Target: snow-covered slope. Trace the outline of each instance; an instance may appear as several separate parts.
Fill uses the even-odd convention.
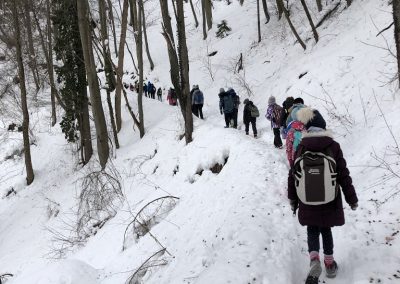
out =
[[[358,210],[354,212],[345,204],[346,225],[333,229],[336,259],[340,267],[336,280],[321,278],[326,283],[398,283],[400,276],[400,216],[398,192],[399,150],[394,139],[400,139],[397,93],[387,77],[395,74],[395,60],[385,48],[386,40],[375,35],[392,21],[388,1],[356,0],[349,9],[342,4],[337,13],[319,28],[320,40],[316,45],[299,3],[291,8],[296,12],[293,20],[303,39],[308,39],[306,52],[297,44],[285,20],[278,21],[276,15],[271,13],[271,23],[262,26],[264,39],[257,45],[255,3],[247,0],[242,8],[236,1],[227,6],[225,1],[215,2],[214,23],[226,18],[233,32],[224,39],[215,39],[215,29],[210,31],[208,40],[203,41],[200,28],[195,30],[188,5],[187,18],[191,84],[198,84],[205,94],[204,120],[195,119],[194,141],[188,145],[178,138],[184,130],[179,109],[157,101],[145,99],[146,136],[140,140],[138,133],[133,131],[129,114],[125,109],[120,137],[121,149],[116,151],[108,170],[117,170],[125,199],[118,206],[117,214],[86,241],[69,248],[68,240],[72,238],[82,177],[96,168],[95,161],[83,169],[78,166],[74,147],[66,144],[59,127],[49,128],[48,110],[40,109],[32,119],[37,142],[32,148],[35,181],[30,187],[25,187],[23,158],[6,159],[22,141],[18,133],[1,132],[0,191],[0,274],[8,272],[16,275],[7,283],[105,283],[123,283],[139,269],[136,280],[147,283],[301,283],[306,277],[308,266],[306,231],[291,214],[286,195],[287,163],[284,151],[275,149],[272,144],[273,135],[263,115],[258,120],[259,140],[245,135],[241,120],[242,107],[239,111],[239,129],[224,129],[223,117],[219,114],[217,93],[220,87],[234,87],[243,99],[250,97],[264,114],[268,97],[273,94],[280,104],[288,96],[303,97],[306,104],[319,109],[342,146],[360,201]],[[148,1],[145,8],[153,11],[147,20],[154,23],[148,30],[155,71],[147,73],[147,78],[166,88],[170,86],[168,57],[160,30],[158,1]],[[150,232],[136,239],[130,224],[144,206],[141,216],[155,216]],[[245,71],[237,74],[231,72],[242,52]],[[335,4],[329,4],[322,13],[317,13],[310,0],[314,19],[318,19]],[[210,169],[217,163],[225,165],[220,173],[213,173]],[[393,49],[392,29],[383,34]],[[127,70],[134,71],[127,56],[126,61]],[[130,100],[135,107],[135,95],[131,92]],[[17,193],[5,197],[12,187]],[[214,57],[205,57],[212,51],[218,51]],[[169,196],[146,206],[152,200]],[[247,94],[245,85],[249,86],[252,92]],[[61,255],[67,259],[56,260]]]

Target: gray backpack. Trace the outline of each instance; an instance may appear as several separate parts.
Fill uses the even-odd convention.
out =
[[[326,204],[333,201],[337,197],[338,191],[336,164],[335,160],[332,157],[332,152],[330,148],[327,148],[327,153],[308,151],[306,151],[295,160],[294,167],[294,173],[296,192],[301,202],[307,205],[317,205]]]

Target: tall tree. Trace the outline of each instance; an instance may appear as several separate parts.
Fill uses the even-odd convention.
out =
[[[267,4],[266,0],[262,0],[262,2],[264,14],[266,18],[266,22],[267,24],[270,20],[270,17]]]
[[[122,13],[121,28],[121,32],[119,46],[118,66],[116,70],[117,76],[117,80],[115,96],[115,111],[117,131],[119,132],[122,126],[121,109],[121,94],[123,86],[122,77],[123,79],[123,74],[124,54],[125,56],[124,50],[126,38],[127,27],[128,21],[127,16],[128,18],[128,11],[129,5],[128,0],[123,1]],[[136,0],[131,0],[134,2]]]
[[[193,125],[193,121],[191,109],[191,99],[189,87],[189,64],[187,47],[183,4],[183,0],[176,0],[177,9],[176,17],[177,25],[177,33],[178,37],[177,42],[177,47],[175,47],[175,43],[168,9],[168,4],[165,0],[160,0],[160,3],[163,21],[163,35],[167,44],[171,70],[170,71],[171,80],[177,94],[185,124],[185,139],[186,143],[190,143],[192,141]]]
[[[205,12],[207,23],[208,30],[210,30],[212,27],[212,0],[205,0]]]
[[[89,17],[89,9],[87,0],[77,0],[79,30],[83,49],[83,54],[90,93],[90,98],[97,136],[97,146],[100,165],[104,169],[107,163],[109,156],[108,134],[101,98],[94,57],[93,53],[92,40]]]
[[[205,1],[208,1],[206,0],[201,0],[202,16],[202,23],[203,35],[203,39],[204,41],[207,37],[207,29],[206,16]]]
[[[98,0],[99,8],[100,24],[101,38],[101,42],[104,61],[104,68],[106,79],[106,86],[107,100],[109,111],[111,123],[116,149],[119,149],[119,142],[115,123],[114,114],[111,98],[111,92],[115,90],[116,82],[113,70],[113,66],[110,51],[109,44],[109,40],[107,21],[106,4],[105,0]]]
[[[305,50],[306,50],[306,46],[298,34],[292,22],[291,23],[289,12],[284,5],[283,0],[277,0],[278,3],[279,1],[281,8],[282,6],[283,12],[293,33],[300,44],[303,48]]]
[[[258,36],[258,42],[261,42],[261,31],[260,16],[260,5],[259,1],[261,0],[257,0],[256,5],[257,3],[257,20]]]
[[[154,68],[154,64],[150,54],[149,46],[148,42],[146,22],[144,7],[144,5],[142,5],[141,9],[142,21],[143,33],[145,41],[145,45],[147,57],[149,61],[150,65],[150,69],[153,70]]]
[[[196,12],[194,8],[194,6],[192,0],[189,0],[192,12],[194,17],[195,23],[195,27],[197,28],[199,24],[197,17]]]
[[[307,6],[305,2],[305,0],[301,0],[301,3],[303,7],[306,14],[308,20],[312,29],[313,34],[316,42],[318,42],[319,38],[316,28],[314,24],[311,16]]]
[[[392,3],[393,10],[394,26],[394,36],[396,45],[397,57],[397,65],[398,67],[397,78],[399,81],[399,87],[400,85],[400,0],[393,0]]]
[[[22,57],[21,36],[19,18],[18,11],[18,7],[20,4],[18,0],[13,0],[12,5],[13,23],[15,30],[16,55],[17,59],[19,80],[21,95],[21,102],[23,117],[23,139],[25,160],[25,164],[27,175],[26,179],[28,186],[32,183],[34,179],[34,174],[32,164],[30,148],[29,131],[29,115],[27,103],[27,93],[25,83],[25,74],[23,62]]]
[[[276,4],[278,12],[278,19],[280,20],[284,12],[284,4],[282,0],[276,0]]]
[[[87,87],[85,68],[83,60],[83,53],[78,24],[77,8],[76,1],[52,0],[53,10],[53,15],[52,19],[55,29],[54,48],[56,59],[61,62],[55,69],[58,77],[58,81],[62,82],[60,89],[65,112],[60,123],[62,129],[68,142],[75,142],[80,138],[80,151],[82,163],[84,164],[88,163],[92,156],[93,152],[90,126]]]

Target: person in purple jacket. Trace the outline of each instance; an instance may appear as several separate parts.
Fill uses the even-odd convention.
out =
[[[292,166],[288,176],[288,196],[292,210],[295,213],[298,207],[298,219],[300,224],[307,227],[307,232],[308,248],[310,259],[310,271],[308,275],[306,283],[318,283],[318,279],[322,271],[319,256],[319,251],[320,247],[319,236],[321,233],[323,242],[324,260],[327,278],[335,278],[338,267],[333,256],[333,240],[331,228],[335,226],[342,226],[345,222],[342,200],[342,192],[346,201],[350,206],[352,210],[356,210],[358,206],[358,199],[339,143],[333,140],[331,132],[326,130],[326,125],[325,121],[319,112],[310,108],[303,108],[297,112],[297,118],[304,124],[307,131],[303,134],[302,139],[295,155],[295,160],[307,151],[330,153],[336,162],[337,182],[341,189],[334,200],[328,203],[320,205],[307,205],[301,202],[297,195],[295,186],[294,169]]]

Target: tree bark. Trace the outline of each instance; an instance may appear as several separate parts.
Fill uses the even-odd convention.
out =
[[[89,9],[87,0],[77,0],[78,19],[80,35],[83,49],[83,54],[86,70],[90,93],[90,98],[97,136],[97,146],[100,164],[102,169],[105,169],[109,156],[108,133],[102,104],[100,90],[97,76],[96,67],[93,54],[92,39],[90,28],[90,23],[88,15],[88,11]]]
[[[117,150],[119,147],[119,142],[115,123],[113,107],[111,101],[111,97],[110,92],[115,91],[116,82],[113,70],[111,59],[110,50],[108,42],[109,37],[108,34],[107,20],[106,5],[105,0],[99,0],[99,14],[100,18],[101,40],[103,53],[104,63],[104,67],[106,79],[106,84],[107,100],[112,129],[114,138],[114,142]]]
[[[108,7],[109,11],[109,17],[111,21],[111,27],[113,35],[114,49],[116,57],[118,57],[117,39],[116,38],[115,22],[114,19],[113,6],[111,0],[107,0]]]
[[[399,87],[400,85],[400,0],[393,0],[392,3],[393,8],[394,28],[394,36],[396,45],[397,57],[397,65],[398,69],[397,74],[397,78],[399,82]]]
[[[182,93],[182,100],[179,102],[183,111],[184,108],[185,114],[184,118],[185,122],[185,139],[187,144],[193,140],[192,136],[193,130],[193,120],[191,107],[191,103],[189,73],[189,62],[187,46],[186,42],[185,19],[183,4],[183,0],[177,0],[177,23],[178,45],[178,57],[180,64],[180,86]]]
[[[280,20],[284,12],[284,5],[282,0],[276,0],[276,2],[278,13],[278,20]]]
[[[40,81],[37,67],[37,63],[33,41],[32,30],[32,23],[30,13],[32,9],[30,0],[25,0],[23,1],[24,7],[24,16],[26,28],[28,44],[29,66],[33,75],[34,80],[36,88],[36,93],[40,88]]]
[[[128,12],[128,0],[124,0],[123,5],[122,11],[121,32],[119,46],[118,67],[116,71],[117,73],[117,80],[115,96],[115,109],[116,121],[117,131],[119,132],[122,126],[121,109],[121,91],[123,87],[122,84],[123,73],[124,53],[124,49],[126,38],[127,27],[128,21],[127,22]]]
[[[21,39],[19,19],[17,8],[19,1],[13,0],[12,3],[13,25],[14,23],[16,42],[16,54],[18,66],[18,71],[20,82],[21,98],[21,102],[23,117],[23,140],[24,148],[25,164],[27,175],[26,180],[28,186],[32,183],[34,179],[34,174],[32,164],[30,148],[29,133],[29,115],[27,103],[27,93],[25,83],[25,74],[22,56]]]
[[[57,90],[55,87],[54,75],[53,56],[52,36],[51,21],[51,11],[50,0],[46,1],[47,24],[47,34],[48,50],[47,67],[49,75],[50,86],[51,90],[51,96],[52,116],[51,114],[52,120],[52,126],[56,125],[57,120],[56,113],[55,99],[58,94],[57,95]],[[44,49],[45,54],[47,54],[45,50]]]
[[[319,38],[316,28],[314,24],[311,16],[307,6],[305,2],[305,0],[301,0],[301,3],[303,7],[309,22],[312,29],[313,34],[316,42],[318,42]]]
[[[319,12],[323,11],[322,10],[322,5],[321,0],[316,0],[317,7]]]
[[[281,3],[280,4],[282,8],[289,25],[293,33],[300,44],[303,48],[305,50],[306,50],[306,46],[298,34],[295,28],[290,19],[289,13],[285,6],[284,5],[283,0],[276,0]]]
[[[201,0],[202,14],[202,21],[203,35],[203,39],[204,41],[207,37],[207,31],[206,16],[205,1],[207,0]]]
[[[208,30],[212,29],[212,5],[211,1],[213,0],[205,0],[205,11],[207,23]]]
[[[189,0],[191,7],[192,12],[194,17],[195,23],[195,27],[197,28],[199,24],[196,13],[194,7],[192,0]]]
[[[257,0],[257,21],[258,37],[258,42],[261,42],[261,31],[260,16],[260,5],[259,1],[261,0]]]
[[[144,78],[143,71],[143,43],[142,24],[143,26],[142,19],[143,19],[140,15],[143,8],[143,0],[138,0],[138,4],[139,6],[137,12],[137,16],[138,22],[137,20],[136,35],[137,33],[136,40],[136,45],[138,65],[139,75],[139,87],[138,102],[139,122],[140,120],[139,127],[139,132],[141,138],[145,135],[144,122],[143,101],[142,103],[143,93],[143,76]]]
[[[266,18],[266,22],[267,24],[270,20],[270,17],[267,4],[266,0],[262,0],[262,2],[264,14]]]
[[[146,21],[144,9],[143,5],[141,8],[142,21],[143,31],[143,32],[145,43],[145,45],[147,57],[149,61],[150,65],[150,69],[153,70],[154,68],[154,64],[150,54],[148,40],[147,36]]]

